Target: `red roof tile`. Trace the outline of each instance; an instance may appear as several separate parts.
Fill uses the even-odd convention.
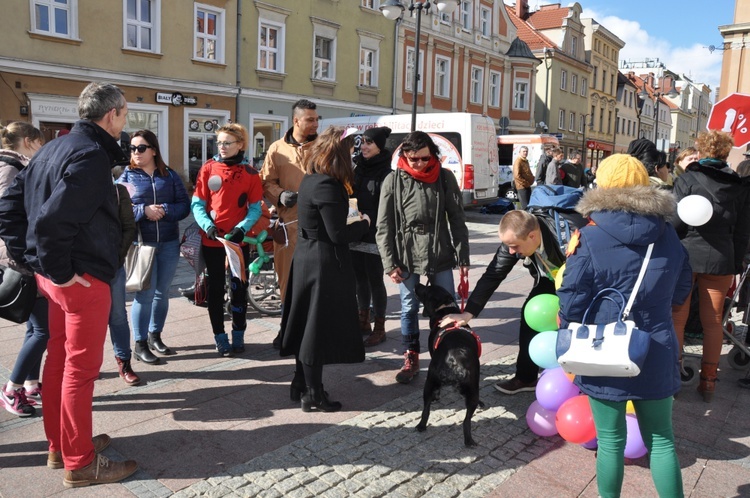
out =
[[[532,12],[527,20],[534,28],[541,30],[561,27],[565,18],[569,15],[570,11],[568,7],[560,7],[560,4],[555,4],[551,5],[543,6],[538,11]]]
[[[544,35],[540,33],[526,22],[517,16],[515,12],[514,7],[505,5],[506,10],[512,23],[517,27],[517,36],[527,44],[532,51],[540,50],[546,47],[552,49],[556,47],[557,45]]]

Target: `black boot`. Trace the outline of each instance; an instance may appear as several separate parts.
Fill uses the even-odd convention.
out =
[[[171,355],[172,353],[171,349],[162,342],[161,337],[161,333],[154,333],[148,332],[148,345],[151,350],[154,350],[163,355]]]
[[[341,410],[342,406],[340,402],[333,401],[329,401],[322,385],[318,389],[308,386],[307,390],[301,398],[301,407],[303,412],[319,411],[328,412],[336,412]]]
[[[161,360],[153,354],[149,348],[148,343],[145,339],[141,341],[136,341],[135,345],[135,349],[133,353],[136,359],[147,364],[158,364]]]
[[[306,385],[304,375],[301,371],[296,370],[290,386],[290,399],[295,402],[299,402],[302,396],[306,390]]]

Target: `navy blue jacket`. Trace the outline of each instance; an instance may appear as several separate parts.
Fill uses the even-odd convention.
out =
[[[75,274],[88,274],[107,283],[113,279],[117,270],[121,233],[116,194],[111,170],[114,165],[127,163],[127,158],[114,138],[93,122],[83,120],[76,123],[70,133],[49,142],[36,153],[27,167],[17,175],[15,181],[0,200],[0,236],[4,240],[13,259],[22,261],[34,271],[58,284],[71,280]]]
[[[156,171],[152,177],[141,169],[127,167],[117,181],[119,183],[128,183],[134,186],[135,190],[132,197],[134,216],[144,242],[150,243],[167,242],[180,239],[179,222],[190,214],[190,200],[183,183],[178,174],[167,167],[167,176],[162,176]],[[160,221],[151,221],[145,216],[144,207],[156,204],[164,206],[165,215]]]
[[[662,399],[673,395],[679,390],[681,382],[679,370],[679,348],[672,320],[671,305],[683,303],[691,289],[691,270],[686,252],[673,227],[665,219],[674,213],[677,204],[670,192],[646,187],[596,189],[586,192],[576,209],[594,222],[580,230],[580,243],[568,257],[562,285],[559,289],[561,327],[580,321],[596,293],[605,288],[612,287],[620,291],[627,301],[633,291],[648,245],[654,242],[654,249],[629,317],[638,328],[651,334],[650,348],[644,367],[638,376],[630,378],[598,377],[576,377],[576,383],[584,393],[598,399],[613,401],[636,399]],[[620,306],[605,300],[589,314],[588,323],[604,324],[616,321]]]

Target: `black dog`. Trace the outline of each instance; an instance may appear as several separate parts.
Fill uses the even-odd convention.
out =
[[[418,283],[414,291],[424,307],[423,315],[430,319],[429,351],[431,358],[423,393],[424,405],[420,422],[416,428],[419,432],[425,431],[430,413],[430,406],[443,384],[456,386],[465,399],[467,412],[463,424],[464,442],[466,446],[477,446],[471,435],[471,419],[478,406],[484,406],[479,399],[480,345],[477,338],[468,327],[441,328],[439,324],[446,315],[460,312],[451,293],[438,286],[425,286]]]

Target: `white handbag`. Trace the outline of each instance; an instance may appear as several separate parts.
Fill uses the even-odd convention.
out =
[[[639,375],[648,353],[651,337],[649,333],[638,329],[633,321],[627,319],[646,270],[654,245],[650,244],[633,290],[627,303],[621,292],[613,288],[606,288],[598,292],[585,312],[581,323],[571,322],[566,329],[559,329],[556,347],[558,362],[565,372],[577,375],[612,377],[633,377]],[[587,324],[587,317],[593,306],[600,299],[608,300],[620,305],[620,314],[616,322],[605,324]],[[613,296],[619,296],[619,303]]]
[[[144,244],[140,230],[138,228],[138,241],[134,243],[129,249],[125,259],[126,283],[126,292],[134,292],[149,289],[150,285],[156,251],[156,247]]]

